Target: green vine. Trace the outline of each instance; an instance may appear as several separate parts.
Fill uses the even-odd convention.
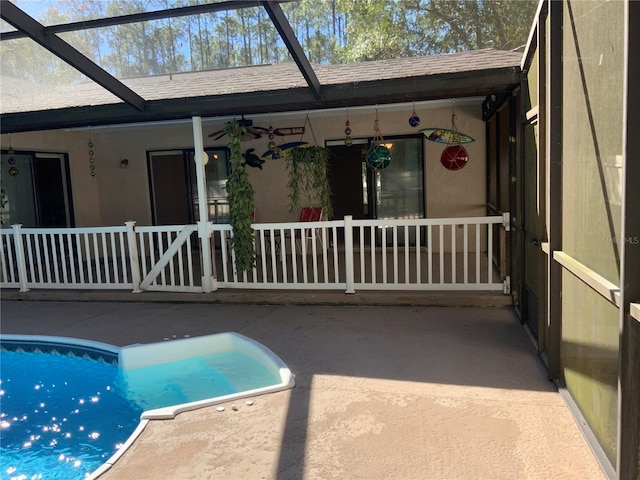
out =
[[[232,247],[235,253],[235,267],[240,272],[245,272],[254,268],[256,257],[254,245],[254,234],[252,226],[252,213],[254,209],[254,190],[249,181],[248,175],[245,169],[245,162],[242,156],[242,150],[240,139],[245,132],[244,127],[234,120],[225,124],[225,132],[231,140],[229,144],[231,171],[228,177],[226,186],[230,208],[230,224],[233,230]]]
[[[332,216],[331,191],[327,175],[329,156],[329,150],[319,146],[309,146],[292,148],[287,156],[287,168],[289,176],[288,184],[290,205],[288,210],[292,212],[299,209],[303,200],[310,202],[310,206],[320,206],[323,210],[323,216],[329,220]]]

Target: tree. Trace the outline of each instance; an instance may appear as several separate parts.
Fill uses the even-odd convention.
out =
[[[522,47],[527,39],[538,0],[301,0],[282,4],[282,8],[310,62],[322,64],[353,62],[427,55],[488,48],[513,50]],[[124,24],[96,29],[70,32],[59,35],[118,78],[291,61],[289,53],[263,8],[255,6],[176,18]],[[74,22],[106,16],[114,16],[200,4],[201,0],[58,0],[37,18],[47,25]],[[49,83],[79,82],[87,80],[30,40],[2,41],[0,48],[3,73],[29,80],[41,79]],[[19,5],[28,6],[28,0],[15,0]]]
[[[487,48],[510,50],[522,47],[526,42],[538,2],[533,0],[384,0],[338,0],[338,7],[347,17],[346,29],[347,42],[340,52],[340,58],[347,62],[446,53]]]

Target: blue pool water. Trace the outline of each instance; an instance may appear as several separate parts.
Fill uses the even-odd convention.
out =
[[[83,478],[107,460],[132,433],[138,424],[143,409],[124,396],[121,386],[122,381],[119,366],[99,361],[59,354],[10,351],[1,351],[0,418],[0,453],[2,457],[2,479],[40,479],[71,480]]]
[[[122,372],[126,395],[146,411],[171,405],[181,404],[230,394],[280,382],[280,380],[260,364],[236,351],[224,352],[193,357],[168,363],[126,370]]]
[[[115,363],[57,353],[40,353],[1,350],[0,406],[0,452],[2,463],[0,478],[15,479],[80,480],[98,468],[110,458],[135,430],[144,411],[203,400],[280,383],[280,378],[260,363],[234,350],[176,360],[170,362],[123,370]]]

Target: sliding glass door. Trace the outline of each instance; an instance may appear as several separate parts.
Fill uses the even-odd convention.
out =
[[[333,196],[334,218],[341,218],[345,215],[351,215],[355,218],[402,219],[423,218],[425,210],[423,153],[423,137],[399,137],[385,139],[385,145],[390,149],[392,160],[388,167],[382,170],[374,170],[366,163],[366,153],[370,144],[368,139],[354,139],[353,145],[345,146],[343,141],[328,142],[327,146],[331,152],[329,168],[329,178]]]
[[[22,152],[13,152],[3,151],[1,156],[0,191],[0,219],[2,227],[6,228],[14,224],[20,224],[24,227],[66,227],[73,226],[73,216],[68,168],[68,164],[65,154]]]
[[[193,150],[172,150],[148,152],[149,164],[149,175],[154,225],[188,224],[198,220],[198,193]],[[229,223],[229,208],[226,189],[226,181],[228,174],[228,150],[223,148],[214,149],[208,148],[204,150],[210,156],[205,168],[207,184],[206,188],[207,202],[209,210],[209,220],[215,223]]]
[[[424,187],[422,138],[387,138],[385,145],[390,149],[392,160],[388,167],[382,170],[375,170],[368,168],[369,175],[367,191],[375,198],[369,198],[375,206],[375,218],[384,219],[411,219],[424,217]]]

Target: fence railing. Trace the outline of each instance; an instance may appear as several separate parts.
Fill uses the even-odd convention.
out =
[[[154,290],[188,292],[206,292],[221,288],[277,289],[334,289],[352,293],[356,290],[502,290],[508,293],[508,275],[495,269],[493,255],[495,241],[506,244],[505,233],[509,228],[509,213],[500,216],[436,219],[353,220],[350,216],[340,220],[302,223],[270,223],[254,224],[256,261],[252,270],[245,272],[236,271],[233,247],[233,230],[228,224],[208,224],[146,227],[130,222],[121,227],[50,229],[14,227],[0,230],[0,286],[25,291],[33,288],[106,289]]]
[[[22,228],[18,225],[9,230],[0,230],[0,247],[2,251],[0,258],[0,278],[2,287],[19,287],[23,292],[31,288],[74,289],[84,288],[101,289],[131,289],[133,285],[127,249],[127,227],[104,227],[57,229]]]
[[[505,290],[508,284],[506,272],[494,269],[493,243],[506,244],[504,233],[508,230],[509,216],[498,216],[442,219],[353,220],[348,216],[344,220],[317,222],[306,224],[255,224],[256,264],[251,271],[241,273],[235,270],[233,252],[229,245],[233,236],[229,225],[211,225],[216,245],[215,260],[219,273],[216,281],[218,288],[301,289],[343,289],[347,292],[358,290]],[[498,238],[494,233],[494,226],[502,227]]]

